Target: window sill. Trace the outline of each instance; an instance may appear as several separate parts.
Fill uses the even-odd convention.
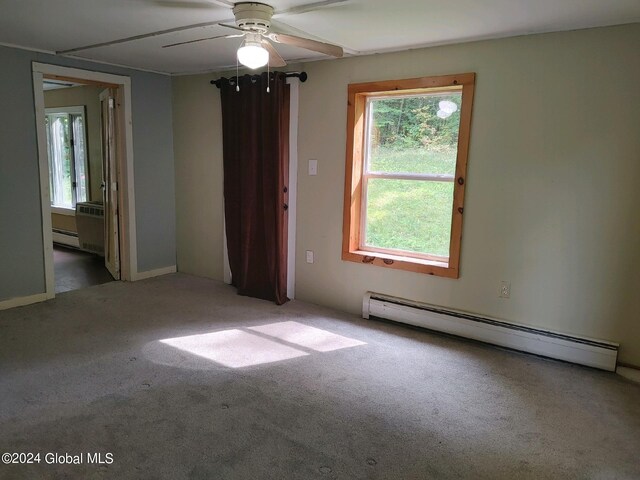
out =
[[[378,252],[359,250],[343,251],[342,258],[343,260],[389,268],[409,271],[419,273],[450,278],[458,278],[459,274],[458,269],[451,266],[448,263],[424,259]]]
[[[71,208],[52,206],[51,207],[51,213],[56,214],[68,216],[75,216],[75,209]]]

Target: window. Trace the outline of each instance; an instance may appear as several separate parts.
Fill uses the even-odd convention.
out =
[[[88,197],[88,175],[86,150],[85,117],[84,106],[55,109],[45,109],[45,120],[47,139],[51,204],[53,208],[70,209],[75,209],[76,203],[87,201]]]
[[[459,265],[465,180],[475,73],[349,85],[345,195],[342,259],[351,261],[455,278],[459,276]]]

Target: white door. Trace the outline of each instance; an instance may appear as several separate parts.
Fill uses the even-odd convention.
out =
[[[103,181],[103,196],[105,220],[105,239],[104,243],[105,249],[105,266],[116,280],[120,280],[119,224],[118,213],[117,150],[115,134],[117,130],[115,125],[116,93],[115,89],[109,88],[100,93],[102,128]]]

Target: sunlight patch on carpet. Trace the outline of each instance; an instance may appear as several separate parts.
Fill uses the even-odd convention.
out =
[[[308,355],[308,353],[280,343],[237,329],[161,340],[162,343],[198,356],[202,357],[231,368],[237,368],[274,362]]]
[[[320,352],[326,352],[356,346],[365,345],[366,343],[317,328],[306,325],[293,321],[285,321],[254,327],[248,327],[248,329],[303,347]]]

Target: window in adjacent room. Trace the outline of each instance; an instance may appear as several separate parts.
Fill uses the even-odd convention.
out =
[[[346,260],[456,278],[459,274],[459,262],[462,226],[463,202],[475,73],[349,85],[346,176],[342,259]]]
[[[89,200],[87,190],[89,185],[86,148],[86,132],[85,111],[83,106],[52,109],[46,109],[45,114],[49,168],[50,194],[52,207],[64,209],[75,209],[76,203]]]

